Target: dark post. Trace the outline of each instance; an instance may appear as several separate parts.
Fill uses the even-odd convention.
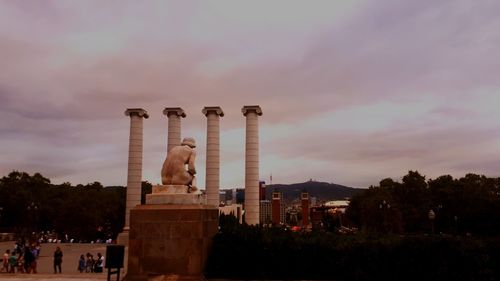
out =
[[[431,225],[431,231],[433,235],[434,233],[434,221],[436,217],[435,213],[431,208],[428,213],[428,217],[430,221]]]
[[[123,268],[124,262],[124,254],[125,246],[123,245],[108,245],[106,249],[106,255],[105,266],[108,270],[108,275],[107,280],[110,281],[111,279],[111,275],[113,274],[117,274],[117,279],[115,280],[119,281],[120,279],[120,269]],[[112,271],[112,269],[116,269],[116,271]]]

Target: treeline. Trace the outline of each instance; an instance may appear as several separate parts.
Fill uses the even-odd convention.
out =
[[[0,179],[0,230],[12,232],[25,237],[33,232],[54,231],[62,238],[66,234],[77,241],[94,241],[99,238],[114,238],[123,229],[125,212],[126,188],[122,186],[104,187],[100,182],[95,182],[84,185],[73,185],[67,182],[59,185],[51,184],[50,180],[39,173],[31,175],[25,172],[14,171]],[[143,182],[144,193],[151,189],[151,184]]]
[[[403,177],[401,182],[397,182],[389,178],[382,180],[378,186],[372,186],[368,189],[352,197],[346,215],[351,222],[365,232],[374,233],[429,233],[487,235],[495,235],[500,234],[500,178],[489,178],[482,175],[470,174],[458,179],[446,175],[433,179],[428,180],[422,175],[416,171],[411,171]]]
[[[376,235],[361,233],[354,235],[344,235],[324,230],[314,230],[310,232],[294,232],[281,228],[266,228],[259,226],[239,225],[233,217],[220,215],[220,231],[214,238],[205,273],[208,279],[263,280],[428,280],[499,280],[500,272],[498,265],[500,261],[500,241],[498,237],[482,237],[430,235]]]
[[[268,228],[238,224],[232,216],[220,216],[220,230],[214,239],[206,270],[206,276],[213,279],[270,280],[276,279],[300,280],[500,280],[500,239],[500,179],[471,174],[458,179],[446,175],[428,181],[416,171],[411,171],[399,182],[389,179],[382,180],[379,186],[374,186],[353,196],[342,223],[354,224],[360,228],[359,233],[343,234],[336,231],[337,227],[328,227],[301,232],[293,232],[284,228]],[[324,218],[324,225],[339,225],[338,215],[331,214]]]

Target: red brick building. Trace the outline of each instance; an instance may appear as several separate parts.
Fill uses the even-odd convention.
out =
[[[284,219],[281,218],[284,217],[284,216],[282,200],[282,193],[280,192],[273,192],[272,195],[272,224],[275,225],[279,225],[282,223],[284,223]]]
[[[302,192],[301,195],[301,200],[302,218],[302,226],[303,228],[307,228],[309,225],[309,196],[307,192]]]

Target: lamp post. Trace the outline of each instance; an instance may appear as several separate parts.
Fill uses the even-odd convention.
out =
[[[386,200],[384,200],[379,204],[379,208],[383,213],[383,228],[386,233],[388,231],[387,222],[387,213],[391,206]]]
[[[105,240],[113,239],[112,238],[113,236],[113,232],[111,226],[111,222],[108,220],[106,220],[105,225]]]
[[[436,217],[436,216],[435,212],[431,209],[428,213],[428,217],[430,221],[431,225],[431,231],[433,235],[434,233],[434,221]]]
[[[37,214],[39,207],[36,203],[32,201],[29,205],[28,203],[27,209],[30,216],[30,220],[28,221],[34,222],[35,226],[34,227],[35,234],[37,231]],[[29,230],[31,230],[30,228]]]
[[[455,235],[458,235],[458,217],[456,214],[454,217],[455,231]]]
[[[386,200],[383,200],[381,204],[379,204],[379,208],[382,209],[390,209],[391,206],[390,205],[387,201],[386,203]]]

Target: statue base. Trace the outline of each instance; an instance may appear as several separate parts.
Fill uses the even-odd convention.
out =
[[[205,200],[203,196],[199,191],[191,193],[188,193],[188,186],[184,185],[156,185],[152,187],[152,194],[146,194],[146,205],[151,205],[174,204],[178,205],[195,204],[205,204]]]
[[[183,194],[188,193],[188,188],[190,188],[186,185],[155,185],[153,186],[152,187],[152,193],[155,194]]]
[[[130,212],[130,226],[127,273],[125,280],[147,280],[155,277],[166,276],[176,277],[176,280],[204,280],[203,273],[212,239],[218,231],[218,208],[204,205],[172,205],[140,205],[133,208]]]
[[[125,230],[125,227],[122,232],[118,234],[117,239],[117,241],[116,241],[118,245],[123,245],[127,247],[128,246],[129,236],[129,230],[128,226]]]

